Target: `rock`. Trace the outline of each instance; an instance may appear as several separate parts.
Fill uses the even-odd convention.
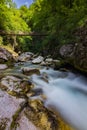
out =
[[[32,56],[33,58],[33,53],[29,52],[24,52],[26,53],[22,53],[18,58],[19,59],[17,60],[22,62],[31,60]]]
[[[17,88],[19,87],[18,86],[20,85],[21,79],[17,78],[13,76],[7,76],[1,79],[1,87],[2,89],[5,88],[10,91],[15,91],[19,92],[21,90]]]
[[[24,103],[25,99],[19,98],[14,97],[10,95],[5,92],[4,93],[1,89],[0,91],[0,130],[15,130],[13,129],[18,130],[39,130],[39,128],[38,128],[28,119],[27,118],[24,113],[23,110],[25,106],[26,108],[26,103],[25,101]]]
[[[33,85],[31,82],[31,85],[28,81],[24,81],[20,79],[13,76],[7,76],[1,79],[1,83],[0,87],[2,90],[6,90],[10,95],[18,97],[20,96],[20,97],[24,95],[31,90],[32,87],[33,89]]]
[[[0,63],[4,62],[5,61],[11,61],[9,60],[13,61],[13,57],[11,53],[7,50],[4,48],[0,47]]]
[[[16,130],[41,130],[35,126],[25,115],[26,114],[22,113],[20,118],[17,123],[21,125],[18,125]]]
[[[0,52],[0,59],[6,60],[7,62],[8,59],[4,53]]]
[[[52,58],[49,58],[45,59],[45,62],[46,66],[54,65],[53,64],[53,59]]]
[[[37,89],[33,89],[29,95],[28,93],[28,98],[31,94],[31,96],[39,96],[43,95],[43,90],[40,88],[35,88]]]
[[[60,63],[60,60],[53,60],[53,63],[56,64]]]
[[[53,64],[53,59],[52,58],[49,58],[45,59],[45,62],[46,66],[49,66]]]
[[[63,65],[62,61],[58,60],[53,60],[53,66],[54,64],[53,68],[56,69],[58,69],[62,67]]]
[[[74,66],[78,69],[84,72],[87,72],[87,41],[86,43],[82,42],[84,43],[78,43],[76,46],[74,53]]]
[[[53,59],[51,58],[47,58],[45,61],[45,62],[52,63]]]
[[[85,42],[81,43],[77,43],[73,45],[71,44],[63,45],[60,49],[60,53],[61,55],[64,59],[66,63],[68,63],[73,66],[77,69],[83,72],[87,72],[87,43],[83,43]]]
[[[39,56],[33,60],[32,61],[33,64],[37,64],[41,63],[44,59],[42,56]]]
[[[74,53],[73,49],[74,51],[74,45],[70,44],[66,44],[68,45],[63,45],[60,49],[59,51],[60,55],[64,58],[68,58],[73,57]]]
[[[47,73],[43,72],[41,76],[41,80],[42,79],[46,82],[48,83],[49,81],[48,82],[49,77],[48,77]]]
[[[75,37],[74,41],[76,40],[77,43],[73,42],[75,43],[71,44],[63,45],[60,49],[60,54],[64,59],[66,61],[77,69],[81,71],[82,72],[83,72],[87,73],[87,21],[84,21],[84,22],[83,26],[78,27],[74,32],[73,35]]]
[[[45,61],[42,61],[40,65],[42,66],[46,66],[47,65]]]
[[[39,75],[40,73],[39,69],[35,68],[24,67],[22,68],[21,69],[23,73],[24,74],[29,76],[30,75],[35,74]]]
[[[36,126],[40,128],[40,130],[58,130],[59,129],[58,124],[58,120],[57,116],[55,116],[53,112],[49,110],[45,107],[44,107],[43,103],[39,100],[35,99],[37,100],[29,100],[28,103],[29,106],[25,109],[25,113],[28,119],[32,120],[32,121]]]
[[[0,64],[0,70],[7,69],[9,67],[5,64]]]
[[[13,116],[18,109],[19,109],[20,105],[24,100],[25,99],[18,99],[15,97],[10,96],[10,95],[5,92],[1,90],[0,91],[0,130],[9,130],[10,128],[11,123],[13,119]]]
[[[44,61],[40,63],[42,64],[39,65],[44,66],[48,66],[55,67],[55,66],[60,64],[60,60],[53,60],[52,58],[48,58]]]
[[[37,53],[33,55],[32,60],[38,57],[39,55],[39,53]]]

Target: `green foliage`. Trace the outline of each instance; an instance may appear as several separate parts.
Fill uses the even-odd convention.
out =
[[[54,2],[54,0],[46,1],[48,0],[35,0],[35,2],[31,5],[29,9],[32,14],[31,20],[33,24],[32,23],[31,29],[42,34],[43,33],[47,33],[48,35],[48,37],[46,37],[39,42],[39,40],[37,39],[35,40],[36,44],[37,47],[43,50],[43,48],[47,49],[47,50],[49,53],[48,48],[52,51],[52,50],[55,51],[57,47],[61,45],[62,44],[74,43],[78,41],[78,39],[76,39],[74,33],[73,33],[78,27],[83,26],[87,18],[87,1],[85,0],[59,0]]]
[[[0,3],[0,30],[11,33],[11,32],[15,33],[30,32],[30,29],[27,24],[25,20],[21,17],[21,13],[19,9],[16,8],[15,3],[12,2],[12,0],[1,0]],[[12,44],[16,44],[14,43],[14,39],[11,35],[10,37],[8,36],[4,36],[3,39],[4,39],[4,43],[2,44],[6,44],[6,45],[10,43],[13,45],[11,46],[15,46]],[[19,36],[18,39],[20,39]],[[19,45],[18,46],[19,48]]]
[[[23,37],[18,37],[17,40],[18,45],[15,50],[18,52],[19,51],[24,52],[25,51],[29,51],[31,48],[31,40],[32,40],[30,36],[27,36]]]
[[[29,31],[35,32],[40,34],[44,34],[44,33],[48,34],[48,36],[43,38],[44,37],[31,37],[22,37],[23,38],[17,37],[18,46],[17,47],[23,51],[25,51],[31,49],[36,52],[36,51],[40,51],[44,49],[45,47],[48,51],[48,49],[56,50],[57,47],[63,44],[73,43],[77,42],[78,39],[75,39],[75,37],[73,33],[77,27],[83,26],[87,18],[87,1],[85,0],[55,0],[57,1],[51,0],[50,1],[44,0],[34,0],[34,2],[30,5],[29,9],[28,7],[24,5],[19,8],[21,9],[17,9],[15,3],[12,2],[12,0],[1,0],[0,3],[0,28],[1,30],[10,31],[8,32],[13,31],[18,33],[21,32],[31,32]]]

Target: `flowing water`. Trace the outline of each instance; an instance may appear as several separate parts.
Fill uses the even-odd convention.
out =
[[[40,76],[36,75],[33,75],[31,78],[31,79],[34,83],[36,87],[37,88],[41,88],[46,96],[47,98],[45,102],[45,104],[47,107],[52,106],[53,110],[54,108],[56,112],[60,113],[61,117],[74,128],[76,129],[74,130],[87,130],[87,78],[80,75],[81,74],[77,74],[67,71],[69,72],[56,71],[52,69],[53,68],[48,69],[44,67],[40,69],[41,74]],[[45,74],[45,80],[43,80],[42,75]],[[32,67],[32,65],[29,66]],[[24,65],[27,66],[29,65]],[[36,67],[35,65],[34,67]]]

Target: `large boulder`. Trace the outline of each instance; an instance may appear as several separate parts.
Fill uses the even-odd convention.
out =
[[[13,56],[12,55],[9,51],[4,48],[0,47],[0,63],[4,62],[5,61],[12,61],[13,60]]]
[[[73,49],[74,51],[74,45],[70,44],[66,44],[68,45],[63,45],[60,49],[59,51],[60,55],[64,58],[69,58],[73,57],[74,53]]]
[[[71,44],[65,45],[60,48],[60,52],[61,56],[63,56],[65,59],[66,61],[68,57],[68,62],[74,66],[74,67],[83,72],[86,72],[87,74],[87,21],[85,21],[83,25],[84,26],[81,26],[74,31],[73,34],[75,39],[78,39],[78,43]]]
[[[32,61],[33,64],[39,64],[45,59],[41,56],[39,56],[33,60]]]
[[[26,103],[24,99],[22,98],[17,98],[8,94],[5,92],[1,90],[0,91],[0,130],[15,130],[13,129],[18,130],[38,130],[40,129],[36,127],[26,116],[23,111],[23,109],[26,105]]]
[[[17,98],[12,96],[5,92],[1,90],[0,91],[0,130],[9,130],[13,120],[13,117],[18,109],[20,108],[20,104],[25,100],[23,99],[17,99]]]
[[[33,58],[33,53],[29,52],[25,52],[23,53],[18,57],[18,61],[24,62],[27,61],[31,60],[32,56]]]
[[[74,56],[74,65],[76,68],[85,72],[87,72],[87,43],[81,43],[77,44],[77,45],[75,49]]]
[[[19,78],[14,76],[8,75],[10,76],[6,76],[1,79],[1,81],[0,86],[2,90],[4,90],[8,91],[9,94],[14,96],[18,96],[17,97],[25,95],[25,93],[29,92],[31,89],[32,88],[33,88],[32,82],[31,84],[30,82]]]
[[[85,72],[87,72],[87,43],[83,43],[85,42],[81,43],[77,43],[72,45],[72,44],[63,45],[60,49],[60,54],[67,64],[68,63],[72,65],[79,70]]]

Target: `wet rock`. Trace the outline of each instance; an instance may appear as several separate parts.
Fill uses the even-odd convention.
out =
[[[48,58],[44,61],[47,62],[52,63],[53,59],[52,58]]]
[[[19,92],[21,90],[19,89],[18,88],[20,84],[21,80],[22,79],[19,79],[13,76],[7,76],[1,79],[1,87],[2,89],[5,88],[8,90],[12,91],[16,91]]]
[[[55,64],[59,64],[60,62],[60,60],[53,60],[54,65]]]
[[[53,112],[49,110],[45,107],[44,107],[43,103],[39,100],[29,100],[28,108],[27,106],[25,109],[25,113],[28,119],[29,118],[38,128],[39,126],[40,130],[58,130],[58,122],[57,118]]]
[[[22,62],[31,60],[32,56],[33,58],[33,53],[29,52],[24,52],[26,53],[22,53],[18,58],[19,59],[17,60]]]
[[[41,63],[44,59],[42,56],[39,56],[33,60],[32,61],[33,64],[37,64]]]
[[[46,62],[44,61],[42,61],[40,65],[43,66],[47,66]]]
[[[0,47],[0,63],[4,63],[2,62],[10,60],[8,61],[12,60],[11,61],[13,60],[13,56],[12,55],[9,51],[4,48]]]
[[[34,68],[25,67],[21,68],[21,69],[23,73],[23,74],[28,75],[36,74],[39,75],[40,74],[40,70],[38,68]]]
[[[42,61],[40,65],[43,66],[49,66],[53,65],[52,62],[47,62],[43,61],[43,63]]]
[[[7,76],[1,79],[1,83],[0,87],[2,90],[6,90],[10,95],[18,97],[21,97],[26,95],[26,93],[28,93],[31,89],[32,88],[34,87],[32,83],[30,85],[30,82],[24,80],[24,81],[20,79],[13,76]]]
[[[49,66],[53,67],[60,64],[60,60],[55,60],[51,58],[46,58],[44,62],[43,60],[40,65],[43,66]]]
[[[9,67],[5,64],[0,64],[0,70],[7,69]]]
[[[35,88],[33,87],[35,86],[31,83],[33,82],[27,81],[21,81],[20,85],[21,91],[22,92],[25,94],[31,91],[31,89]]]
[[[50,81],[48,80],[49,78],[47,74],[48,73],[43,72],[41,76],[41,79],[48,83]]]
[[[31,91],[32,92],[27,95],[28,97],[33,96],[39,96],[43,95],[43,90],[40,88],[36,88],[38,89],[34,89]]]
[[[63,72],[68,72],[71,71],[65,68],[60,68],[59,70]]]
[[[43,65],[49,66],[53,64],[53,59],[52,58],[49,58],[45,59],[45,64]],[[42,64],[43,64],[43,63],[42,62]]]

